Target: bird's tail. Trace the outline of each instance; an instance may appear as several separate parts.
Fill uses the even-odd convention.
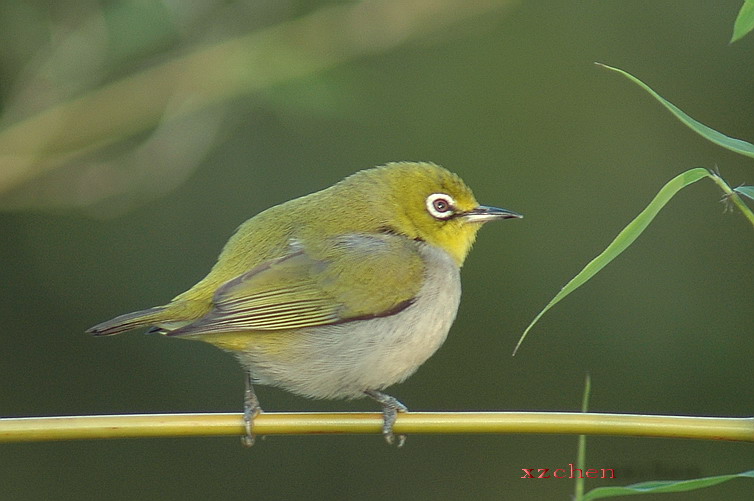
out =
[[[96,325],[86,330],[86,332],[95,336],[106,336],[118,334],[140,327],[150,326],[160,322],[162,314],[165,308],[160,306],[121,315],[112,319]]]

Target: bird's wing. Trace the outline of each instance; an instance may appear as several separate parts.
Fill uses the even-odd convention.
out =
[[[283,257],[266,262],[221,286],[215,294],[212,308],[205,316],[186,326],[172,331],[168,335],[204,335],[216,332],[261,331],[273,331],[304,328],[339,323],[351,320],[386,316],[400,311],[412,303],[422,284],[424,273],[424,262],[419,252],[417,242],[390,234],[365,235],[353,234],[333,239],[315,249],[311,249],[301,244],[292,245],[291,252]]]

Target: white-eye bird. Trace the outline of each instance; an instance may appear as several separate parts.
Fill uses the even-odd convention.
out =
[[[408,409],[382,389],[405,380],[442,345],[457,313],[461,291],[459,271],[482,224],[492,220],[523,217],[509,210],[479,205],[470,190],[458,176],[435,164],[400,162],[361,171],[324,190],[271,207],[243,223],[226,244],[212,270],[200,282],[165,305],[122,315],[91,328],[86,332],[103,337],[146,326],[165,335],[208,342],[237,356],[247,375],[244,411],[247,446],[253,443],[253,419],[261,410],[252,383],[275,386],[306,397],[327,399],[369,396],[383,406],[383,435],[391,444],[397,413]]]

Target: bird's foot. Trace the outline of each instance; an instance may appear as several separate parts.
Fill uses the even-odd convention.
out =
[[[379,403],[383,409],[383,426],[382,433],[384,438],[389,445],[395,444],[399,448],[403,446],[406,439],[406,435],[398,435],[397,438],[393,432],[393,428],[397,418],[398,413],[408,411],[407,407],[394,397],[374,390],[365,390],[365,394]]]
[[[254,445],[255,441],[255,435],[253,429],[253,421],[262,411],[258,400],[253,389],[251,379],[251,375],[247,373],[245,393],[244,394],[244,411],[243,415],[245,435],[241,436],[241,442],[246,447],[250,447]]]

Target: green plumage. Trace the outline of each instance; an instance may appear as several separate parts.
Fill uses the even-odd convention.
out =
[[[316,245],[303,246],[292,242],[290,252],[283,257],[266,262],[221,286],[214,296],[213,309],[200,320],[169,333],[173,335],[199,335],[213,332],[258,331],[300,329],[395,313],[413,300],[421,285],[424,265],[418,251],[416,242],[391,235],[376,234],[343,236],[325,240]]]
[[[361,171],[326,189],[267,209],[243,223],[229,240],[206,278],[165,305],[119,316],[88,329],[93,335],[111,335],[147,325],[154,332],[209,342],[236,355],[248,375],[245,402],[246,445],[253,442],[252,419],[261,410],[250,382],[257,381],[314,398],[352,398],[368,394],[383,406],[385,438],[392,442],[392,427],[397,412],[405,411],[405,405],[379,391],[410,376],[444,341],[454,319],[460,299],[459,270],[483,222],[520,216],[514,212],[478,205],[472,193],[458,176],[433,164],[403,162]]]

